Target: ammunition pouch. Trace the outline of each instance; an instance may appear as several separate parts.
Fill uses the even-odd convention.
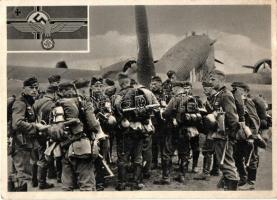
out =
[[[155,130],[153,125],[150,119],[148,119],[141,122],[130,122],[130,128],[134,131],[140,133],[144,135],[149,135],[153,133],[154,133]]]
[[[178,123],[182,125],[183,124],[189,125],[190,126],[194,126],[199,124],[200,122],[201,124],[202,119],[202,115],[199,113],[190,113],[182,112],[184,113],[177,114],[177,119]]]
[[[250,128],[243,123],[240,123],[240,125],[237,132],[236,133],[236,140],[247,140],[252,134],[252,132]]]
[[[92,148],[91,141],[87,138],[81,138],[78,140],[76,140],[71,143],[68,150],[68,155],[69,157],[82,158],[87,158],[91,157],[92,153]]]
[[[46,160],[50,160],[52,157],[57,158],[62,156],[62,152],[61,145],[59,143],[53,142],[50,146],[46,148],[45,152],[44,152]]]

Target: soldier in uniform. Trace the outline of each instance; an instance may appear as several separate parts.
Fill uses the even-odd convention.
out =
[[[173,121],[172,120],[176,119],[175,126],[179,126],[176,131],[168,132],[163,135],[162,156],[162,180],[159,182],[155,182],[158,184],[170,184],[170,180],[169,175],[170,169],[171,157],[176,149],[177,148],[180,160],[179,167],[179,175],[176,180],[185,184],[185,176],[188,171],[188,167],[189,163],[191,146],[190,145],[190,140],[198,135],[197,124],[199,124],[201,120],[201,115],[200,115],[197,103],[197,99],[189,94],[191,89],[191,84],[188,82],[173,82],[173,91],[175,95],[170,101],[168,105],[163,113],[163,117],[167,120]]]
[[[36,122],[36,116],[33,107],[35,100],[38,95],[38,80],[34,77],[26,79],[23,83],[23,89],[22,94],[20,98],[16,99],[12,107],[12,129],[14,130],[13,139],[14,151],[12,155],[12,159],[17,173],[16,175],[18,182],[17,191],[27,191],[27,180],[31,178],[28,174],[30,167],[30,161],[34,166],[35,161],[33,149],[38,148],[37,138],[39,130],[45,127],[43,124]]]
[[[104,79],[100,78],[93,77],[91,81],[91,98],[94,108],[94,112],[96,116],[99,120],[104,132],[110,137],[110,133],[114,127],[116,123],[116,120],[114,116],[113,118],[112,111],[111,102],[109,97],[103,92],[105,92],[104,87],[103,80]],[[104,175],[104,170],[101,164],[101,160],[99,157],[96,161],[95,165],[96,169],[96,187],[97,191],[103,191],[105,182]],[[99,144],[100,148],[100,152],[104,159],[108,161],[109,161],[110,157],[109,153],[110,148],[109,139],[108,137],[106,138],[102,138]]]
[[[104,82],[105,86],[104,91],[105,94],[109,99],[112,106],[114,101],[116,90],[115,82],[113,80],[109,79],[105,79]],[[115,138],[115,131],[113,126],[113,129],[109,130],[109,138],[110,146],[109,153],[109,157],[108,161],[110,164],[113,163],[113,159],[112,161],[113,155],[113,146]],[[114,114],[113,111],[112,114]]]
[[[199,141],[199,135],[195,135],[197,136],[190,138],[190,146],[192,153],[192,173],[198,173],[198,161],[200,152]],[[196,103],[199,109],[203,107],[203,104],[199,96],[194,96],[195,98]],[[190,86],[187,87],[188,89],[187,93],[192,96],[192,86],[193,85],[189,84]],[[199,123],[197,127],[201,126],[199,125]]]
[[[217,121],[217,126],[216,130],[213,135],[214,145],[215,151],[217,158],[220,163],[220,168],[223,174],[223,176],[218,185],[219,187],[223,187],[227,190],[237,190],[237,185],[239,179],[233,156],[233,149],[236,138],[236,134],[240,127],[237,111],[236,107],[235,100],[231,92],[226,88],[224,84],[225,80],[225,74],[219,70],[215,70],[210,73],[209,77],[209,81],[212,85],[216,92],[212,97],[211,103],[213,110],[215,116]]]
[[[210,171],[213,157],[215,158],[214,151],[212,135],[213,133],[210,128],[209,123],[211,123],[209,119],[209,115],[208,114],[212,113],[212,108],[210,104],[211,97],[217,92],[212,88],[212,84],[208,82],[202,82],[203,89],[205,94],[207,98],[206,102],[204,103],[204,107],[205,109],[203,113],[202,111],[203,118],[202,122],[201,132],[205,134],[205,141],[202,149],[203,159],[203,169],[202,174],[193,178],[196,180],[209,180]],[[218,165],[217,161],[218,160],[214,159],[213,164],[214,166]],[[217,167],[213,167],[214,170]],[[208,122],[207,124],[207,120],[209,120]]]
[[[162,131],[166,128],[164,124],[165,121],[162,118],[160,109],[155,109],[154,111],[154,115],[152,118],[152,122],[155,128],[155,132],[152,137],[152,151],[153,157],[152,161],[153,165],[152,167],[153,169],[157,169],[159,164],[158,161],[160,152],[161,140]],[[156,97],[162,109],[164,109],[166,106],[166,96],[163,90],[161,77],[157,76],[154,76],[151,78],[150,89]]]
[[[260,120],[254,103],[250,97],[249,94],[250,89],[248,85],[242,82],[235,82],[231,85],[233,88],[233,92],[236,99],[239,104],[240,105],[236,107],[241,107],[241,113],[239,113],[240,117],[240,121],[242,128],[242,134],[238,135],[237,142],[235,147],[234,156],[237,168],[240,176],[240,180],[238,185],[240,190],[250,190],[255,189],[255,184],[258,165],[259,161],[258,148],[259,147],[265,148],[266,144],[259,134],[258,134],[260,126]],[[245,131],[246,128],[249,130],[247,135],[247,130]]]
[[[48,178],[53,178],[53,179],[57,178],[57,182],[60,183],[61,183],[61,173],[62,168],[61,163],[61,158],[59,157],[55,157],[55,159],[50,159],[48,165]],[[58,86],[61,80],[61,76],[57,74],[55,74],[48,77],[48,81],[51,88],[56,89],[56,91],[52,91],[55,93],[50,92],[50,94],[46,90],[47,96],[45,100],[51,98],[49,99],[53,99],[50,97],[53,96],[57,101],[58,97],[59,99]],[[51,141],[48,141],[48,145],[50,146],[51,145]]]
[[[142,152],[143,163],[142,174],[142,181],[143,183],[143,179],[149,179],[151,175],[150,172],[151,172],[153,156],[152,151],[152,135],[153,137],[155,131],[154,126],[152,122],[152,117],[154,116],[150,109],[149,110],[149,114],[145,117],[149,117],[150,115],[148,127],[150,128],[144,135],[143,145]],[[144,92],[145,96],[146,97],[149,104],[155,104],[157,105],[157,109],[153,108],[152,111],[158,110],[159,112],[159,107],[160,105],[156,97],[152,92],[152,91],[137,83],[133,85],[133,87]]]
[[[150,92],[139,88],[135,88],[131,87],[131,81],[129,76],[121,72],[118,76],[119,86],[120,84],[121,89],[117,95],[116,95],[114,103],[116,116],[119,123],[119,128],[117,132],[117,141],[118,163],[118,184],[116,188],[118,190],[125,190],[127,181],[126,178],[126,169],[130,160],[134,169],[132,178],[131,187],[132,190],[137,190],[142,189],[143,186],[140,183],[141,179],[142,161],[142,151],[144,139],[145,135],[149,134],[149,132],[153,131],[153,127],[151,127],[150,117],[150,113],[146,106],[154,103],[153,97]]]
[[[53,75],[48,78],[48,83],[49,81],[50,86],[58,87],[58,85],[59,85],[61,80],[61,76],[56,74],[54,75]]]
[[[50,85],[47,89],[45,94],[42,98],[37,100],[34,104],[34,110],[37,116],[38,123],[39,122],[41,122],[45,124],[51,124],[51,114],[52,110],[55,106],[55,104],[58,98],[57,95],[58,86]],[[38,170],[39,188],[42,189],[46,189],[54,187],[54,185],[46,182],[47,170],[50,162],[46,160],[44,152],[45,152],[47,145],[47,143],[48,139],[46,135],[41,135],[38,139],[40,145],[38,149],[38,160],[37,164],[38,166]],[[61,168],[57,178],[58,182],[62,182],[60,181],[61,175]]]
[[[173,96],[172,89],[172,84],[175,80],[176,82],[176,72],[171,70],[170,69],[167,73],[168,79],[165,81],[164,81],[162,85],[165,93],[166,95],[166,103],[168,103],[172,97]]]
[[[66,191],[71,191],[78,185],[81,191],[90,191],[95,190],[94,164],[93,153],[96,149],[92,145],[93,141],[98,137],[93,134],[100,131],[100,125],[94,114],[93,106],[89,100],[89,85],[90,81],[84,80],[78,80],[73,83],[68,82],[60,83],[59,87],[62,97],[57,104],[62,107],[65,121],[76,120],[77,122],[69,126],[66,132],[55,131],[51,133],[53,141],[61,141],[61,146],[64,153],[62,164],[62,182],[63,184],[62,189]]]

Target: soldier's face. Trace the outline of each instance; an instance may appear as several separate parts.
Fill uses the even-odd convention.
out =
[[[242,99],[246,99],[247,97],[247,93],[243,88],[237,87],[236,86],[236,91],[238,95],[240,95]]]
[[[192,88],[190,87],[185,87],[184,89],[184,93],[187,94],[191,94],[191,92]]]
[[[38,96],[39,87],[36,85],[32,85],[34,86],[24,86],[23,88],[23,92],[24,94],[29,96],[36,97]]]
[[[125,78],[123,79],[119,79],[118,82],[120,87],[122,88],[126,88],[130,86],[130,82],[131,83],[129,78]]]
[[[150,83],[150,90],[153,91],[157,91],[161,89],[162,85],[162,83],[157,81],[154,81]]]
[[[96,84],[91,86],[92,92],[95,93],[102,93],[104,90],[104,85],[101,83],[96,83]]]
[[[223,84],[223,80],[217,75],[212,75],[211,77],[210,75],[209,82],[210,84],[211,82],[213,89],[217,90],[221,88]]]
[[[175,74],[173,74],[171,78],[170,77],[171,81],[175,81],[177,78]]]

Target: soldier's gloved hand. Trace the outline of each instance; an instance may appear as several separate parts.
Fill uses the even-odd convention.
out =
[[[64,124],[62,123],[57,123],[59,124],[54,124],[50,127],[49,127],[47,131],[51,139],[53,139],[55,141],[59,141],[63,138],[64,132]]]

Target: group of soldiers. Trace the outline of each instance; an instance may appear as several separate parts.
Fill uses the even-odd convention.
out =
[[[192,83],[176,80],[176,74],[173,70],[167,73],[168,78],[164,83],[159,76],[152,76],[149,88],[144,87],[124,73],[118,73],[118,87],[113,80],[94,77],[90,80],[80,79],[73,81],[63,81],[59,75],[53,75],[48,78],[49,84],[45,92],[41,92],[37,78],[33,77],[24,80],[21,96],[8,98],[8,152],[12,160],[10,167],[9,186],[9,191],[27,191],[29,179],[33,188],[38,186],[41,190],[56,187],[51,183],[47,182],[47,175],[51,166],[55,168],[57,182],[62,184],[62,190],[67,191],[79,190],[83,191],[101,191],[105,189],[105,178],[115,176],[109,166],[116,160],[117,168],[117,181],[116,190],[139,190],[145,187],[143,183],[149,179],[153,169],[159,169],[161,159],[161,177],[154,181],[154,184],[169,185],[173,180],[186,184],[190,161],[192,158],[192,172],[196,173],[194,180],[209,180],[211,176],[217,176],[222,175],[217,187],[227,190],[234,190],[238,188],[247,190],[254,189],[259,160],[258,147],[265,148],[266,142],[262,136],[263,130],[267,130],[270,126],[270,121],[267,112],[267,104],[261,97],[251,99],[248,85],[238,81],[232,84],[233,90],[229,91],[225,85],[225,74],[218,70],[213,70],[202,84],[206,101],[192,94]],[[172,177],[173,156],[178,156],[178,177]],[[201,148],[204,156],[202,173],[198,173],[198,163]],[[206,135],[203,147],[199,146],[199,133]],[[116,157],[113,151],[116,140]]]

